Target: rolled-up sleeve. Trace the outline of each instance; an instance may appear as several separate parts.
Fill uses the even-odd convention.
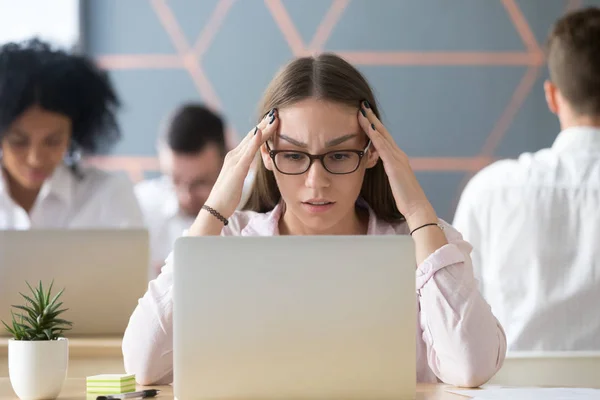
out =
[[[449,243],[430,255],[417,269],[417,289],[420,311],[420,322],[426,347],[429,367],[442,382],[456,386],[477,387],[491,379],[502,366],[506,353],[506,338],[503,328],[493,314],[490,307],[479,292],[477,282],[474,277],[470,254],[472,248],[455,229],[446,224],[445,231]]]

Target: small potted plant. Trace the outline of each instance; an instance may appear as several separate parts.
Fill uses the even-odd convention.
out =
[[[9,341],[8,351],[9,375],[12,387],[18,397],[23,400],[38,400],[53,399],[58,397],[66,378],[68,363],[68,340],[61,335],[68,330],[72,323],[58,317],[67,310],[61,308],[63,303],[59,301],[64,289],[51,298],[53,282],[46,293],[41,283],[34,289],[27,283],[32,294],[28,295],[20,293],[24,300],[23,305],[13,305],[19,312],[12,312],[12,322],[9,326],[6,322],[1,321],[12,337]]]

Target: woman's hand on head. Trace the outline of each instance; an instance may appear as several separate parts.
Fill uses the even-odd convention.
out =
[[[277,115],[277,110],[274,109],[267,113],[258,125],[248,132],[239,144],[226,155],[221,171],[217,179],[205,204],[211,207],[220,213],[223,217],[228,218],[234,213],[241,200],[244,183],[252,163],[261,145],[271,138],[276,131],[279,121]]]
[[[359,124],[371,140],[374,147],[382,161],[399,211],[404,215],[410,228],[413,229],[425,223],[437,223],[437,217],[435,212],[418,181],[410,165],[408,156],[400,149],[389,132],[377,117],[367,102],[362,101],[358,115]]]

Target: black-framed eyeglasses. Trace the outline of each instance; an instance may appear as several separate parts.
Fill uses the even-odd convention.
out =
[[[315,155],[305,152],[293,150],[272,150],[267,142],[267,148],[276,168],[280,173],[288,175],[299,175],[308,171],[315,160],[319,160],[325,169],[330,173],[338,175],[354,173],[358,168],[362,159],[372,144],[370,140],[364,150],[336,150],[321,154]]]

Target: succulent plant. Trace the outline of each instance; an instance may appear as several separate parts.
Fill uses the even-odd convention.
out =
[[[51,283],[47,293],[44,289],[41,280],[38,286],[34,289],[26,282],[31,292],[31,296],[20,293],[25,300],[24,305],[13,305],[12,307],[21,311],[17,313],[11,311],[12,317],[12,327],[2,321],[5,327],[15,340],[34,341],[55,340],[62,336],[63,332],[69,330],[73,323],[57,317],[68,309],[60,309],[63,303],[58,301],[64,290],[64,289],[51,298],[51,293],[54,281]]]

